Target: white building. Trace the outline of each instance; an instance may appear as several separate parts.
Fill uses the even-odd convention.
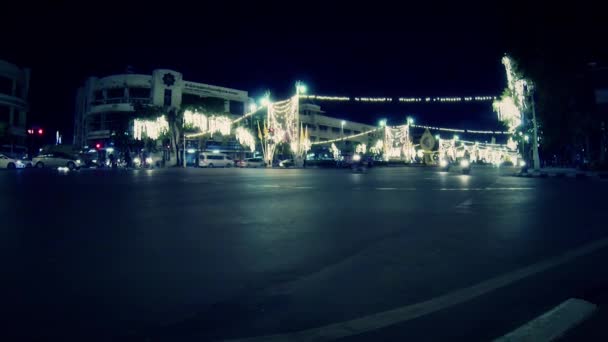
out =
[[[26,117],[28,109],[27,97],[29,88],[30,74],[30,70],[21,68],[5,61],[0,60],[0,143],[1,151],[8,153],[26,153]]]
[[[201,99],[214,98],[224,102],[223,112],[241,115],[246,112],[250,100],[246,91],[183,80],[182,74],[173,70],[161,69],[155,69],[151,75],[133,74],[126,74],[114,75],[101,78],[91,77],[85,82],[84,86],[78,89],[76,100],[74,144],[78,146],[90,145],[100,141],[104,141],[111,138],[114,134],[130,132],[129,125],[135,114],[133,104],[138,103],[176,109],[187,104],[194,104]]]
[[[301,103],[299,108],[300,112],[300,120],[304,127],[308,127],[308,132],[311,142],[326,141],[347,136],[358,134],[376,129],[376,126],[369,125],[356,122],[323,115],[323,112],[318,105],[306,103]],[[375,136],[375,133],[368,133],[348,140],[352,142],[358,142],[367,144],[371,143],[370,139]]]

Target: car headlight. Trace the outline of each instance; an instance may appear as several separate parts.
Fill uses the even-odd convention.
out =
[[[463,168],[467,168],[471,165],[470,164],[468,160],[463,160],[460,162],[460,166]]]
[[[138,157],[137,157],[133,159],[133,162],[137,164],[141,163],[141,159]]]
[[[83,162],[79,159],[78,159],[74,162],[77,164],[81,164]]]
[[[359,161],[361,160],[361,156],[359,154],[355,154],[353,157],[353,161]]]
[[[522,160],[521,162],[520,160],[520,166],[523,167],[526,165],[526,162]]]
[[[439,165],[442,167],[446,167],[448,164],[449,163],[445,160],[443,159],[439,161]]]
[[[153,162],[152,158],[148,157],[145,159],[145,160],[147,164],[152,164]]]

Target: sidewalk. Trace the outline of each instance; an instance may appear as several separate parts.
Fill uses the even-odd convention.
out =
[[[529,169],[526,171],[521,171],[515,174],[515,176],[522,177],[529,177],[542,178],[553,177],[562,178],[569,177],[567,178],[586,179],[608,179],[608,172],[604,171],[583,171],[578,169],[572,168],[560,168],[551,167],[547,168],[543,168],[538,171],[536,171]]]

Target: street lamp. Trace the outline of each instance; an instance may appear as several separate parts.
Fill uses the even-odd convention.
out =
[[[257,105],[255,103],[251,103],[249,106],[250,112],[255,112],[257,109]]]
[[[435,139],[438,140],[440,139],[440,135],[438,133],[436,136],[435,134]]]
[[[408,125],[412,125],[414,123],[414,119],[413,118],[408,116],[407,119],[407,123]]]
[[[260,104],[263,106],[268,106],[270,102],[268,97],[266,96],[260,99]]]
[[[301,81],[297,81],[296,84],[296,93],[298,94],[302,94],[306,93],[307,90],[306,85],[304,85]]]
[[[379,121],[379,126],[381,127],[385,127],[387,122],[387,120],[385,119],[383,119]]]
[[[454,140],[457,141],[459,140],[459,136],[458,135],[454,135]]]

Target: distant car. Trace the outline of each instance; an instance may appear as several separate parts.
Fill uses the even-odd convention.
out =
[[[287,159],[279,162],[279,167],[283,168],[287,168],[292,167],[295,165],[293,159]]]
[[[215,167],[226,167],[228,168],[234,166],[234,162],[231,158],[224,154],[218,153],[210,153],[204,152],[199,155],[199,166],[202,167],[214,168]]]
[[[253,167],[251,168],[265,167],[266,165],[263,159],[264,158],[259,157],[257,158],[248,158],[244,160],[237,164],[237,166],[242,167]]]
[[[66,167],[71,170],[77,169],[83,166],[83,161],[75,155],[71,155],[67,153],[59,152],[52,152],[43,154],[37,156],[32,159],[32,164],[37,168],[51,167],[53,168],[62,167]]]
[[[31,167],[32,165],[30,161],[26,160],[17,159],[11,158],[3,154],[0,154],[0,168],[14,169],[19,168]]]

